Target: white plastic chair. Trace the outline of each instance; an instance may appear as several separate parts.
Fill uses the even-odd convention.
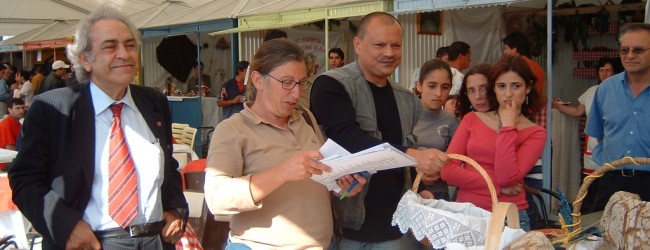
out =
[[[185,144],[189,146],[191,150],[192,148],[193,150],[195,141],[197,129],[192,127],[191,127],[188,126],[183,128],[182,138],[181,139],[181,143]]]
[[[172,123],[172,135],[179,144],[183,136],[183,130],[184,128],[189,126],[189,124],[176,123]]]

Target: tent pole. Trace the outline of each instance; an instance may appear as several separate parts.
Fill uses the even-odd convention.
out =
[[[202,80],[203,76],[202,78],[203,73],[201,72],[205,69],[203,69],[200,64],[201,61],[200,50],[201,45],[200,40],[200,32],[196,31],[198,32],[195,32],[196,40],[196,48],[197,52],[196,65],[195,69],[198,69],[197,84],[198,84],[197,89],[197,95],[200,101],[201,96]],[[194,72],[190,72],[191,75]]]
[[[546,22],[547,28],[547,38],[546,45],[547,43],[546,60],[546,72],[547,100],[545,106],[547,119],[546,127],[547,133],[546,142],[542,156],[543,171],[543,188],[552,189],[552,173],[551,150],[551,140],[553,119],[552,114],[551,104],[548,100],[551,100],[553,95],[553,67],[552,63],[553,59],[552,57],[553,53],[552,32],[553,6],[553,0],[547,0],[547,10],[546,14],[547,18]],[[545,202],[548,211],[552,211],[550,209],[551,204],[549,201],[549,197],[544,196]]]
[[[329,42],[329,18],[327,18],[323,21],[325,21],[324,30],[325,28],[325,71],[328,71],[330,66],[329,63],[329,51],[330,47]]]
[[[237,51],[238,49],[238,58],[240,58],[240,60],[243,60],[244,57],[243,56],[242,44],[243,44],[242,32],[237,32],[238,39],[237,40],[238,46]],[[243,83],[246,84],[248,83]],[[247,74],[248,76],[248,73]]]
[[[645,23],[650,23],[650,2],[647,1],[646,3],[645,14]]]

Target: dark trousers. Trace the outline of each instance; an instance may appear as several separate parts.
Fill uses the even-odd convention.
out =
[[[621,170],[612,170],[609,171],[601,177],[597,184],[596,196],[594,197],[593,210],[591,211],[600,211],[604,209],[611,196],[618,191],[624,191],[637,194],[639,195],[641,200],[646,201],[650,201],[650,192],[648,189],[650,186],[650,172],[640,171],[636,171],[633,177],[630,173],[622,173]]]
[[[161,238],[160,234],[149,236],[134,237],[116,238],[108,238],[100,239],[101,244],[103,250],[171,250],[175,249],[175,245],[163,242]]]

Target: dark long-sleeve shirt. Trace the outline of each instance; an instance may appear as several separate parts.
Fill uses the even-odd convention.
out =
[[[333,140],[352,153],[360,151],[385,142],[391,143],[396,148],[405,152],[406,148],[402,146],[402,135],[400,119],[394,94],[391,86],[380,87],[368,82],[375,102],[378,129],[382,135],[382,141],[376,138],[361,129],[356,121],[355,111],[349,95],[341,83],[329,76],[321,75],[315,80],[311,95],[311,108],[327,137]],[[403,193],[404,181],[402,168],[380,171],[372,176],[369,184],[369,190],[365,198],[366,217],[360,230],[344,228],[343,237],[356,241],[369,242],[379,242],[398,239],[402,236],[397,227],[391,226],[392,216]]]

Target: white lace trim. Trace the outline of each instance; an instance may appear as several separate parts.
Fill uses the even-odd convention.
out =
[[[489,224],[491,213],[472,204],[466,203],[449,202],[442,200],[437,200],[423,199],[412,191],[407,191],[401,199],[393,216],[392,225],[397,225],[402,233],[406,233],[410,228],[416,239],[421,240],[426,236],[429,240],[434,248],[443,248],[445,244],[454,242],[463,244],[465,246],[481,246],[485,244],[485,237]]]

